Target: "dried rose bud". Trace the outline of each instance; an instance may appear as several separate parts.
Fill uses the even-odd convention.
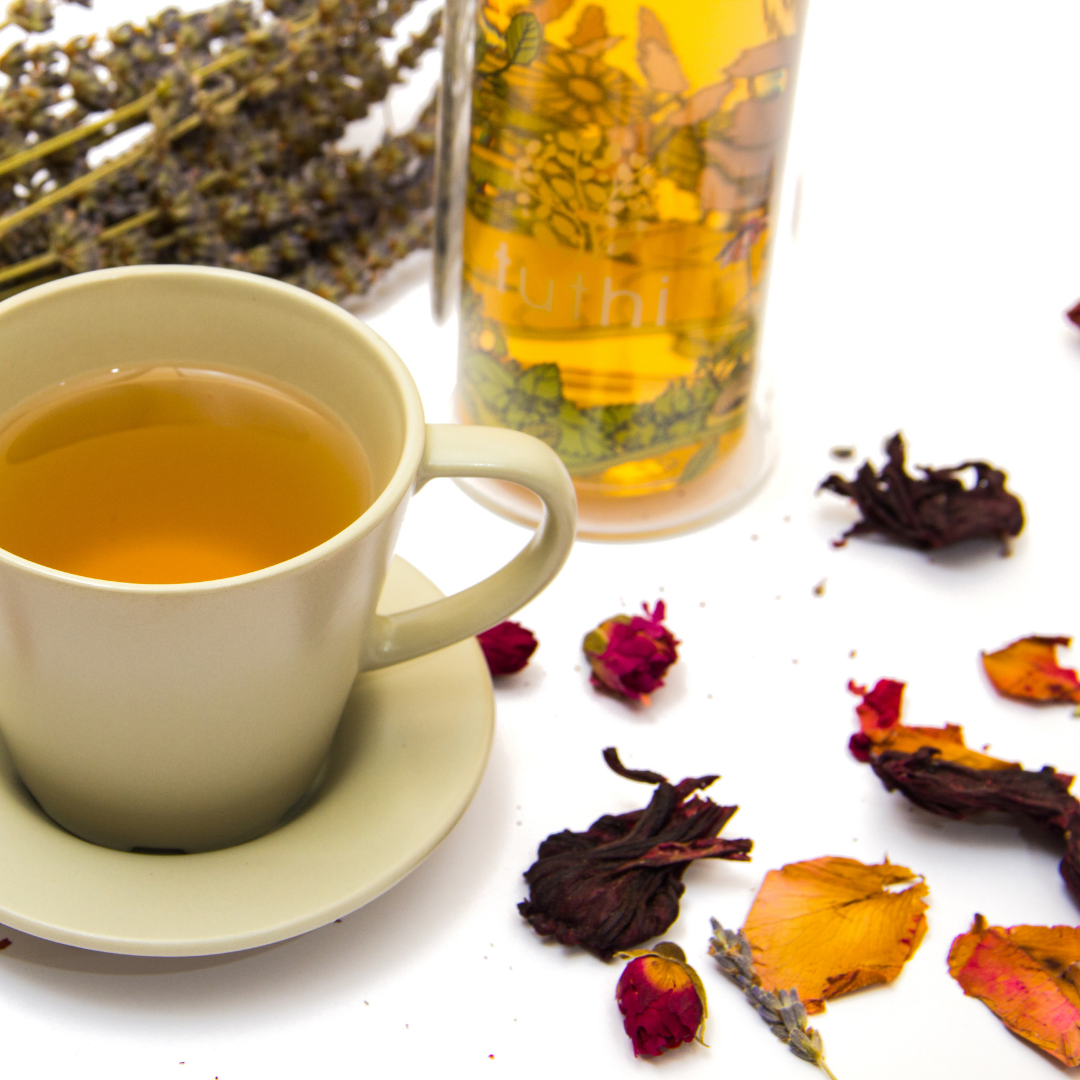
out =
[[[477,637],[492,675],[496,676],[514,673],[523,669],[538,646],[538,642],[533,633],[516,622],[505,621],[481,633]]]
[[[659,600],[651,612],[646,604],[641,605],[647,617],[619,615],[607,619],[584,638],[583,649],[592,669],[591,682],[597,689],[605,689],[625,698],[649,704],[649,694],[662,685],[668,668],[676,661],[678,641],[663,624],[666,604]]]
[[[618,954],[620,958],[631,958],[618,981],[615,998],[624,1017],[624,1027],[632,1042],[636,1057],[656,1057],[682,1044],[697,1039],[700,1043],[707,1011],[705,990],[697,973],[686,961],[685,953],[677,944],[662,941],[651,950],[638,950]]]

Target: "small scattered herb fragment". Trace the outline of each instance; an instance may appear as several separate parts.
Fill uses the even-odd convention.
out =
[[[775,992],[764,990],[754,964],[750,944],[743,932],[727,930],[715,918],[711,920],[713,931],[708,950],[716,960],[721,972],[741,989],[750,1003],[769,1026],[775,1036],[788,1045],[791,1052],[800,1059],[817,1066],[832,1080],[837,1080],[826,1064],[821,1036],[815,1029],[809,1027],[807,1013],[796,992],[789,990]]]
[[[1070,1067],[1080,1065],[1080,994],[1076,982],[1080,953],[1080,929],[1068,926],[1017,926],[1009,928],[989,926],[985,917],[977,914],[970,930],[953,940],[948,959],[950,973],[968,995],[982,1000],[1012,1032]]]
[[[697,973],[687,962],[684,951],[673,942],[660,942],[651,949],[618,953],[618,958],[630,960],[622,973],[616,987],[616,1001],[624,1018],[624,1028],[633,1045],[635,1057],[656,1057],[685,1043],[696,1040],[703,1043],[702,1034],[707,1013],[705,990]]]
[[[1029,636],[1018,640],[995,652],[981,654],[984,668],[992,684],[1003,695],[1033,702],[1067,702],[1080,703],[1080,682],[1076,670],[1060,667],[1057,662],[1056,647],[1069,647],[1071,639],[1063,636],[1053,637]]]
[[[719,839],[718,834],[739,807],[718,805],[707,798],[690,797],[719,779],[714,775],[685,779],[675,786],[654,771],[625,769],[613,747],[604,750],[604,759],[613,771],[630,780],[658,785],[647,807],[626,814],[601,816],[584,832],[564,831],[550,835],[540,845],[537,860],[524,875],[530,889],[529,898],[518,905],[519,912],[541,936],[554,936],[561,944],[581,946],[605,961],[667,931],[678,916],[683,874],[691,863],[704,857],[748,862],[753,842],[748,839]]]
[[[1068,792],[1074,778],[1045,765],[1039,772],[1024,770],[1019,764],[998,759],[966,748],[961,727],[949,724],[944,728],[910,727],[899,722],[899,700],[904,684],[882,679],[871,693],[849,683],[849,687],[865,698],[858,711],[865,741],[850,746],[856,758],[869,763],[888,791],[899,790],[915,804],[932,813],[957,820],[981,811],[1003,812],[1034,823],[1065,838],[1065,853],[1059,869],[1075,900],[1080,904],[1080,802]],[[881,715],[873,703],[875,696],[882,700],[895,698],[895,706]]]
[[[1025,524],[1021,502],[1005,488],[1006,474],[982,461],[969,461],[950,467],[938,469],[919,467],[922,477],[912,477],[905,470],[905,445],[899,431],[885,443],[889,461],[878,474],[867,460],[852,481],[832,473],[818,487],[855,500],[863,517],[833,544],[842,547],[849,537],[876,533],[904,545],[921,550],[935,550],[969,539],[984,538],[1004,540],[1019,534]],[[975,474],[975,486],[966,488],[959,474],[971,468]]]
[[[538,646],[538,642],[532,632],[518,623],[511,621],[505,621],[481,633],[477,637],[492,676],[497,676],[515,673],[523,669]]]
[[[871,985],[893,981],[918,948],[926,931],[927,887],[921,876],[902,866],[887,862],[871,866],[850,858],[824,857],[786,865],[767,874],[743,926],[763,988],[770,990],[790,989],[796,992],[809,1014],[825,1011],[825,1001]]]
[[[676,661],[679,642],[664,625],[665,605],[661,599],[650,612],[647,604],[642,605],[646,617],[618,615],[605,620],[584,638],[583,649],[592,670],[590,680],[594,687],[627,699],[649,704],[651,692],[663,685],[667,670]]]

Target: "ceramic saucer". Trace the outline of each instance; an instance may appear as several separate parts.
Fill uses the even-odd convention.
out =
[[[129,854],[86,843],[54,825],[27,793],[0,743],[0,922],[39,937],[94,950],[152,956],[190,956],[228,952],[273,943],[314,929],[369,903],[408,874],[444,839],[474,796],[485,768],[493,736],[494,702],[491,681],[479,646],[471,639],[431,655],[359,677],[347,704],[321,785],[301,811],[270,834],[230,849],[191,855]],[[435,586],[404,560],[394,558],[379,607],[384,613],[424,604],[442,596]]]

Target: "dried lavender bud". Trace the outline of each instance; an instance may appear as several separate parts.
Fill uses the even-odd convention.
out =
[[[539,847],[538,859],[525,874],[531,896],[517,908],[539,934],[556,938],[561,944],[581,946],[605,960],[666,931],[677,918],[685,870],[696,859],[713,857],[747,862],[753,841],[720,839],[717,835],[737,810],[737,806],[719,806],[707,798],[689,798],[694,792],[711,785],[718,777],[687,778],[674,786],[657,773],[624,769],[614,748],[606,749],[603,756],[612,769],[626,778],[658,784],[649,805],[641,810],[598,818],[585,832],[564,831],[549,836]]]
[[[826,478],[819,487],[850,498],[856,502],[863,518],[844,533],[836,545],[841,547],[848,537],[877,533],[904,545],[923,550],[934,550],[968,539],[981,538],[1004,539],[1018,535],[1025,523],[1020,501],[1005,489],[1006,474],[984,462],[970,461],[944,469],[919,468],[924,477],[915,479],[905,471],[905,449],[901,433],[897,433],[885,444],[889,460],[878,475],[869,461],[863,463],[853,481],[834,474]],[[976,472],[976,485],[967,489],[957,475],[969,468]]]
[[[723,974],[738,986],[777,1038],[786,1043],[793,1054],[801,1059],[817,1066],[830,1078],[836,1079],[825,1062],[823,1044],[820,1034],[808,1025],[807,1013],[795,991],[768,992],[762,988],[761,980],[754,967],[750,943],[743,932],[727,930],[715,918],[711,920],[713,934],[709,944],[709,951]]]

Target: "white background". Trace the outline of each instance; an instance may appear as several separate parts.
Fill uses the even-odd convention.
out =
[[[742,807],[724,834],[755,839],[753,863],[700,862],[688,871],[681,916],[667,936],[683,945],[710,992],[709,1048],[685,1047],[657,1062],[668,1077],[810,1078],[810,1069],[778,1043],[706,957],[709,915],[739,926],[764,873],[785,863],[829,854],[899,862],[925,875],[930,888],[929,934],[896,983],[838,1000],[817,1021],[837,1078],[1043,1078],[1069,1072],[1017,1039],[947,976],[945,954],[978,910],[996,925],[1078,923],[1080,916],[1056,872],[1061,843],[1002,822],[951,823],[911,808],[846,753],[856,703],[844,684],[888,676],[908,681],[905,720],[921,724],[963,723],[971,744],[1030,766],[1080,772],[1080,725],[1066,706],[1041,709],[997,699],[981,672],[978,653],[1029,633],[1080,634],[1075,426],[1080,394],[1080,336],[1060,315],[1080,294],[1079,7],[1074,3],[813,0],[806,42],[765,347],[781,442],[780,465],[762,495],[734,518],[685,538],[623,546],[579,543],[561,577],[519,617],[542,642],[530,667],[497,687],[498,729],[489,769],[475,801],[448,840],[407,881],[343,922],[268,949],[183,962],[106,956],[7,933],[14,944],[0,955],[1,1064],[7,1076],[222,1079],[377,1076],[644,1076],[651,1066],[634,1060],[612,997],[620,967],[541,941],[515,912],[538,842],[550,832],[643,805],[651,790],[608,773],[599,751],[616,744],[627,763],[672,776],[723,773],[711,795]],[[814,493],[839,443],[879,458],[882,439],[902,427],[916,461],[944,465],[979,456],[1007,469],[1030,522],[1007,560],[991,545],[931,557],[870,541],[835,550],[828,543],[854,519],[842,499]],[[448,592],[479,578],[523,544],[525,532],[484,512],[446,481],[416,498],[398,550]],[[590,690],[579,652],[580,637],[604,616],[665,598],[682,659],[649,710],[630,708]],[[410,364],[433,419],[446,417],[454,378],[454,331],[430,325],[421,257],[367,305],[372,323]],[[113,23],[136,7],[118,0],[89,14],[73,9],[61,32]]]

